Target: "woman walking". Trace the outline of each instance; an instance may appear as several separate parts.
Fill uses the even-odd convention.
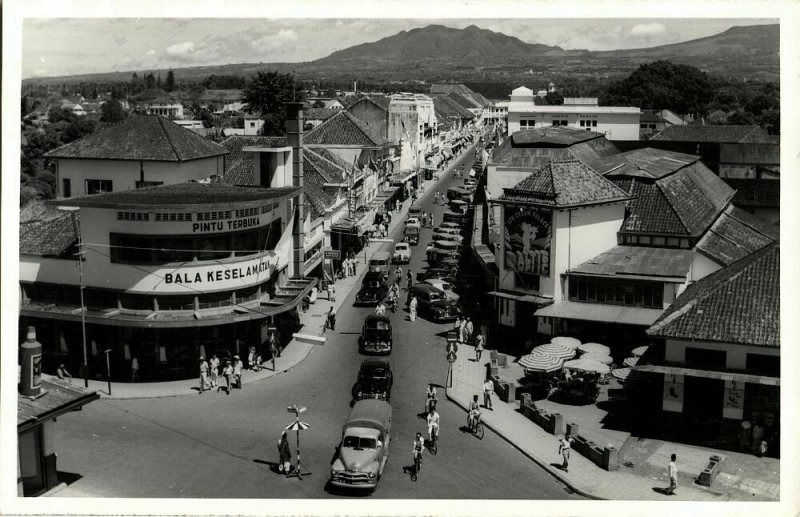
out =
[[[287,474],[292,470],[291,459],[291,454],[286,430],[283,430],[278,441],[278,449],[279,455],[278,472]]]
[[[417,312],[417,304],[418,304],[416,296],[412,296],[412,298],[409,304],[409,308],[410,320],[412,322],[416,320]]]

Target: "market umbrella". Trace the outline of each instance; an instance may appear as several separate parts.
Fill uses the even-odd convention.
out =
[[[295,421],[285,427],[286,430],[298,431],[302,430],[306,430],[310,428],[310,425],[304,422],[297,420],[295,420]]]
[[[631,367],[635,367],[638,362],[640,358],[632,356],[632,357],[625,358],[623,362],[624,366]]]
[[[578,350],[586,354],[609,355],[610,353],[610,347],[606,346],[599,343],[589,342],[591,343],[583,343],[578,346]]]
[[[605,364],[609,364],[613,363],[613,359],[609,354],[588,353],[581,356],[581,359],[587,359],[599,362]]]
[[[565,362],[563,367],[567,369],[578,370],[603,374],[607,373],[611,370],[608,366],[600,362],[589,359],[580,358]]]
[[[552,372],[560,370],[563,363],[563,359],[552,355],[535,352],[522,356],[517,363],[527,371],[533,371]]]
[[[637,370],[627,367],[619,368],[612,371],[611,375],[621,381],[621,382],[631,384],[635,382],[643,379],[644,375]]]
[[[580,340],[572,337],[562,336],[558,336],[560,337],[555,337],[551,339],[551,343],[563,345],[573,349],[576,349],[580,344]]]
[[[644,345],[633,349],[631,352],[632,356],[637,357],[639,357],[643,356],[645,352],[649,349],[649,345]]]
[[[575,350],[560,344],[549,343],[534,348],[532,352],[536,352],[555,356],[562,359],[572,359],[575,355]]]

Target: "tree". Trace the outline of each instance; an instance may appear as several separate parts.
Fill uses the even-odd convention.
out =
[[[284,134],[285,108],[284,104],[293,100],[293,76],[289,74],[283,74],[273,71],[259,71],[247,84],[243,93],[243,98],[249,110],[261,113],[265,123],[262,131],[264,135],[280,135]]]
[[[155,88],[156,86],[156,80],[152,72],[148,74],[144,77],[145,83],[145,88],[149,90]]]
[[[117,100],[111,99],[104,103],[101,107],[101,114],[100,121],[110,123],[116,123],[126,118],[127,114]]]
[[[165,89],[170,92],[174,90],[175,86],[174,71],[170,70],[169,69],[165,84]]]
[[[548,92],[546,96],[546,101],[548,105],[563,105],[564,101],[564,98],[562,94],[556,91],[552,92]]]

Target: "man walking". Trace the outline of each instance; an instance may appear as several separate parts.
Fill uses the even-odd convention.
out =
[[[484,407],[489,410],[493,410],[492,405],[491,396],[494,390],[494,384],[491,377],[487,377],[487,378],[483,386],[484,394]]]
[[[243,363],[239,356],[235,354],[234,359],[233,372],[236,385],[237,389],[242,389],[242,383]]]
[[[562,469],[566,472],[568,472],[568,467],[570,455],[571,446],[573,439],[569,435],[565,435],[559,442],[559,454],[561,454],[563,460],[562,465]]]
[[[330,330],[335,330],[336,315],[335,314],[334,308],[335,307],[331,306],[328,313],[327,314],[327,325]]]
[[[411,286],[412,286],[413,276],[411,271],[410,268],[409,269],[407,272],[407,290],[410,290]]]
[[[200,365],[199,369],[200,373],[200,379],[199,394],[204,393],[208,388],[208,372],[209,366],[203,356],[199,357]]]
[[[131,361],[131,371],[132,373],[131,378],[131,382],[137,381],[140,380],[139,375],[139,365],[138,358],[134,356]]]
[[[671,456],[671,460],[668,464],[668,473],[670,484],[669,488],[665,491],[667,495],[675,495],[675,489],[677,488],[678,480],[677,482],[678,471],[676,463],[677,455],[673,453]]]
[[[328,297],[329,301],[334,302],[336,301],[336,290],[333,282],[328,283]]]

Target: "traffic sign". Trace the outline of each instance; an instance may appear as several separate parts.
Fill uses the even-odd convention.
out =
[[[457,344],[453,342],[454,343],[448,343],[447,346],[447,352],[448,354],[452,353],[456,353],[458,350],[458,346]]]
[[[325,250],[324,253],[324,258],[327,259],[332,259],[336,260],[340,259],[340,250]]]
[[[447,354],[447,360],[449,363],[453,363],[456,361],[457,357],[455,353],[450,352],[450,353]]]
[[[454,343],[458,341],[458,331],[454,330],[450,330],[447,335],[447,339],[448,343]]]

